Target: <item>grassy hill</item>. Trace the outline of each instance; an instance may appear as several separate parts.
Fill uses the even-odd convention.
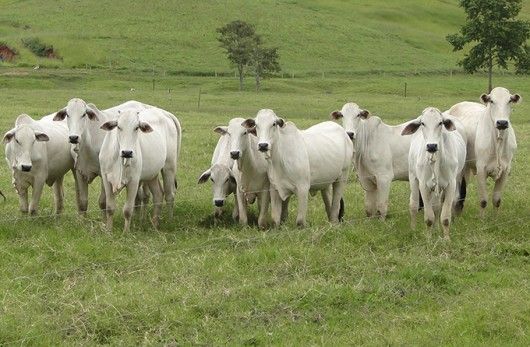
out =
[[[454,68],[459,54],[453,54],[445,36],[456,31],[465,18],[456,0],[406,0],[402,1],[368,0],[344,1],[334,0],[196,1],[192,0],[133,2],[127,0],[101,1],[75,1],[61,0],[52,2],[45,0],[9,1],[3,0],[0,13],[0,38],[19,49],[21,56],[16,64],[67,67],[97,66],[139,70],[197,73],[232,72],[217,43],[215,29],[234,19],[242,19],[254,24],[269,44],[280,47],[282,67],[286,73],[304,74],[393,71],[406,72],[434,72]],[[21,45],[21,38],[37,37],[56,48],[64,60],[58,61],[37,58]],[[522,16],[530,19],[530,1],[526,0]]]

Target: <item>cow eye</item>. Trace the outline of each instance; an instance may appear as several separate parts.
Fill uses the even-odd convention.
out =
[[[214,181],[213,178],[210,177],[211,182],[214,183],[216,182]]]
[[[139,127],[138,125],[137,127],[135,127],[134,131],[138,131]]]
[[[120,132],[122,129],[122,127],[121,129],[118,125],[117,128]]]
[[[15,142],[19,145],[20,145],[20,141],[19,143],[18,139],[15,138]]]
[[[444,122],[439,122],[439,126],[441,126],[443,123]]]
[[[86,113],[85,113],[80,117],[83,118],[86,116]]]

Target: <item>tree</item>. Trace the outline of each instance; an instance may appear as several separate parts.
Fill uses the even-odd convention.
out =
[[[259,40],[252,25],[240,20],[236,20],[229,23],[222,27],[217,29],[217,31],[220,35],[218,40],[226,51],[227,56],[231,63],[236,66],[239,75],[240,89],[241,91],[243,88],[244,68],[250,63],[253,50],[256,45],[256,41]]]
[[[266,48],[261,46],[261,40],[257,39],[257,43],[252,52],[251,57],[251,64],[253,71],[255,75],[256,85],[256,91],[260,91],[260,83],[261,79],[271,73],[280,71],[278,48]]]
[[[460,33],[449,35],[446,38],[453,47],[453,51],[461,51],[467,43],[477,42],[459,63],[468,73],[473,73],[480,69],[487,69],[489,76],[489,90],[492,90],[492,72],[494,65],[504,69],[508,69],[508,61],[514,62],[517,73],[530,73],[530,48],[526,43],[530,35],[530,25],[528,21],[515,19],[522,7],[522,0],[460,0],[460,6],[464,8],[467,15],[466,22],[461,28]]]

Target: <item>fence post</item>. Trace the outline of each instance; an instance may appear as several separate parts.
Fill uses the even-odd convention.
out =
[[[407,82],[405,82],[404,85],[404,96],[406,99],[407,95]]]
[[[201,94],[201,88],[199,88],[198,99],[197,106],[198,110],[200,110]]]

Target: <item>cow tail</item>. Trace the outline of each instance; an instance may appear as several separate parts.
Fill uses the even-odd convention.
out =
[[[0,194],[3,198],[5,203],[6,199],[6,198],[2,191],[0,191]]]
[[[340,222],[343,222],[343,220],[345,209],[344,199],[342,197],[340,200],[340,204],[338,218]]]
[[[465,175],[463,175],[459,190],[459,197],[455,206],[455,210],[459,213],[463,210],[464,206],[465,199],[467,194],[467,185],[465,177]]]

